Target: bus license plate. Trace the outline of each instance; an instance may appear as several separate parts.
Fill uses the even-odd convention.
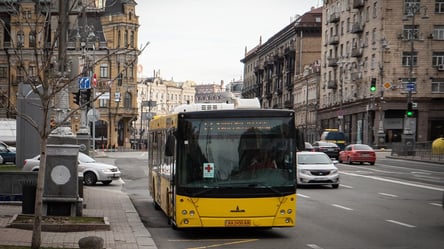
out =
[[[225,220],[225,226],[230,227],[240,227],[251,226],[251,221],[249,220]]]

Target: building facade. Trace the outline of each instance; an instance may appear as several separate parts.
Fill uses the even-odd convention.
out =
[[[322,18],[322,8],[312,8],[310,11],[298,17],[264,43],[260,40],[259,44],[251,50],[245,50],[245,56],[241,61],[244,65],[244,83],[242,93],[243,98],[251,98],[258,97],[262,108],[285,108],[294,109],[296,113],[296,126],[305,132],[306,140],[312,142],[318,139],[320,134],[317,116],[320,75],[321,42]]]
[[[75,93],[79,91],[79,78],[88,77],[96,86],[94,90],[96,96],[100,96],[93,104],[95,109],[101,114],[95,125],[95,136],[96,144],[108,147],[129,147],[131,121],[136,120],[138,115],[136,66],[139,50],[137,45],[139,24],[136,12],[136,2],[132,0],[69,0],[66,4],[72,7],[67,14],[68,24],[65,48],[63,55],[67,60],[66,71],[54,73],[67,74],[70,81],[68,89],[69,94],[62,101],[55,103],[54,108],[60,108],[57,104],[66,103],[69,109],[74,110],[79,107],[74,103]],[[14,108],[19,84],[28,84],[32,77],[36,77],[43,73],[38,71],[39,63],[46,63],[36,60],[35,53],[43,53],[49,50],[53,56],[49,62],[53,64],[56,72],[59,55],[58,49],[62,40],[57,40],[58,24],[60,17],[58,1],[6,1],[0,4],[0,13],[2,21],[2,29],[0,29],[0,93],[1,116],[15,117],[16,113]],[[79,110],[70,117],[70,126],[75,135],[82,127],[82,120],[85,110]],[[16,56],[17,50],[21,56],[19,65]],[[45,36],[43,30],[49,32],[50,36]],[[28,25],[30,20],[38,25]]]
[[[360,142],[379,146],[403,141],[403,135],[413,135],[416,142],[432,141],[444,133],[444,65],[444,5],[441,1],[409,0],[366,0],[330,0],[324,2],[323,16],[322,57],[319,117],[322,128],[339,128],[345,132],[350,142]],[[413,115],[410,117],[405,114],[409,102],[413,103]],[[377,90],[370,89],[373,84]]]

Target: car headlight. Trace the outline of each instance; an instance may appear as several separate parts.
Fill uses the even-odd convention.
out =
[[[102,169],[102,172],[107,173],[112,172],[112,170],[110,169]]]
[[[338,170],[336,169],[334,169],[330,171],[330,174],[337,174],[338,172]]]
[[[299,172],[302,174],[310,175],[310,171],[305,169],[301,169]]]

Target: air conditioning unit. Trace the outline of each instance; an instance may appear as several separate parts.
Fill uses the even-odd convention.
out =
[[[438,71],[444,71],[444,64],[439,64],[441,65],[437,65],[439,66],[437,67]]]

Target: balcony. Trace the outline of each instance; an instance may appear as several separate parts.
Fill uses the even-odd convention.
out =
[[[339,13],[335,12],[331,14],[330,14],[329,18],[329,22],[331,23],[335,23],[339,22],[340,18],[340,17]]]
[[[335,80],[329,80],[327,83],[327,88],[330,89],[337,89],[337,81]]]
[[[351,55],[353,57],[359,58],[362,57],[363,53],[362,49],[360,48],[352,48]]]
[[[338,65],[338,58],[334,57],[330,57],[328,58],[327,59],[329,68],[330,67],[337,67]]]
[[[351,33],[356,33],[354,34],[362,33],[363,31],[363,25],[359,23],[353,23],[351,31]]]
[[[335,45],[339,44],[339,36],[337,35],[333,35],[335,36],[330,37],[329,41],[329,45]]]
[[[365,1],[363,0],[353,0],[353,8],[359,9],[364,7],[365,5]]]

